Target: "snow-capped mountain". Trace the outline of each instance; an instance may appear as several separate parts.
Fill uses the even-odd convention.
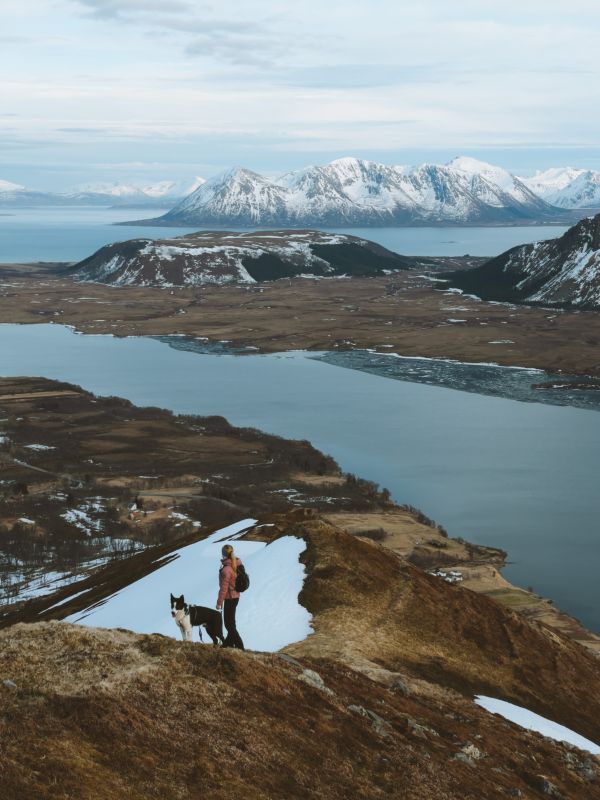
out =
[[[95,203],[108,201],[112,204],[163,205],[175,202],[191,193],[204,183],[204,179],[197,176],[192,182],[162,181],[153,184],[140,186],[129,184],[113,183],[94,183],[82,185],[67,193],[62,196],[81,202],[87,201]]]
[[[17,184],[4,180],[0,180],[0,193],[11,193],[24,191],[25,187],[23,185]]]
[[[333,277],[343,275],[375,275],[412,267],[414,262],[372,242],[352,236],[311,231],[274,230],[252,233],[208,232],[162,240],[137,239],[106,246],[72,268],[72,275],[78,280],[124,285],[158,286],[163,287],[256,282],[299,276]]]
[[[51,205],[55,204],[55,198],[58,198],[58,204],[65,204],[58,196],[50,193],[35,191],[30,189],[23,185],[4,180],[0,180],[0,207],[18,207],[44,205]]]
[[[126,205],[168,207],[196,190],[204,183],[204,179],[198,176],[192,181],[160,181],[153,184],[137,186],[132,184],[117,183],[90,183],[78,186],[67,192],[43,192],[32,190],[22,185],[0,179],[0,205],[20,207],[27,206],[108,205]]]
[[[270,225],[287,224],[286,190],[256,173],[241,167],[235,167],[218,176],[208,180],[178,204],[163,218],[167,221],[195,225],[200,217],[203,223],[217,224],[254,225],[263,224]]]
[[[536,172],[534,176],[519,179],[535,193],[549,203],[562,208],[600,208],[600,172],[569,167],[563,168],[553,168],[543,171]]]
[[[510,301],[593,309],[600,309],[600,214],[580,221],[559,238],[513,248],[476,269],[456,272],[446,276],[450,281],[451,285],[489,300]]]
[[[159,224],[205,225],[210,224],[247,226],[268,225],[286,226],[434,224],[445,223],[464,224],[487,223],[506,224],[535,221],[553,221],[560,217],[561,212],[538,197],[522,181],[501,168],[461,156],[445,165],[426,164],[413,168],[394,166],[353,158],[338,159],[324,166],[313,166],[270,179],[242,167],[236,167],[210,179],[159,219]]]

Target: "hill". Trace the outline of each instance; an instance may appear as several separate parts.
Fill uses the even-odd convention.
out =
[[[198,286],[210,284],[251,283],[301,276],[322,277],[378,275],[409,268],[415,261],[396,254],[373,242],[352,236],[314,231],[273,230],[244,233],[224,232],[202,232],[174,238],[155,241],[147,239],[131,240],[106,246],[72,268],[71,274],[75,279],[121,285],[156,286]]]
[[[513,248],[480,266],[468,271],[458,271],[444,275],[453,287],[489,300],[542,304],[547,306],[570,307],[585,309],[596,309],[600,307],[600,214],[580,221],[559,238]]]
[[[0,756],[5,798],[50,796],[54,786],[73,798],[226,798],[241,794],[250,798],[377,798],[383,795],[413,799],[478,800],[506,797],[600,798],[597,761],[584,750],[548,739],[485,711],[473,699],[474,694],[498,697],[535,711],[593,740],[600,738],[597,659],[576,644],[497,605],[493,601],[430,576],[376,544],[357,539],[303,510],[246,533],[245,539],[265,541],[267,549],[286,536],[303,540],[306,578],[298,600],[311,614],[314,633],[279,652],[235,652],[176,641],[168,637],[44,622],[8,627],[0,633],[0,665],[4,746]]]

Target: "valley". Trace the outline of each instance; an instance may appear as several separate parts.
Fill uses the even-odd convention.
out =
[[[236,428],[220,417],[177,416],[157,408],[139,408],[120,398],[99,398],[73,385],[33,378],[11,379],[0,379],[0,462],[3,479],[0,489],[0,579],[1,597],[0,627],[41,620],[61,619],[104,599],[152,566],[162,554],[205,537],[204,531],[225,526],[245,515],[254,514],[266,522],[292,508],[320,517],[354,537],[370,541],[427,572],[459,571],[462,586],[490,597],[532,621],[548,626],[600,655],[600,638],[533,592],[515,587],[499,574],[507,555],[501,550],[451,537],[416,508],[396,505],[377,485],[358,476],[343,474],[334,460],[305,442],[274,437],[251,428]]]
[[[103,343],[138,343],[143,347],[121,366],[142,392],[146,380],[172,385],[172,397],[148,408],[90,392],[76,384],[36,377],[0,377],[0,694],[4,703],[3,730],[12,743],[0,756],[6,792],[11,796],[46,793],[55,771],[71,776],[60,784],[82,800],[86,793],[108,800],[173,790],[186,795],[202,773],[203,792],[228,800],[236,786],[255,787],[257,800],[273,792],[295,797],[394,794],[401,770],[402,796],[462,798],[597,796],[597,739],[596,706],[586,702],[596,679],[600,637],[532,588],[521,588],[502,575],[508,554],[497,547],[451,536],[419,509],[393,501],[398,494],[371,481],[372,467],[353,475],[304,438],[283,438],[212,415],[175,414],[155,406],[206,402],[231,415],[210,384],[226,376],[210,375],[199,354],[240,353],[231,390],[252,408],[240,366],[259,363],[256,353],[326,352],[321,367],[343,355],[414,356],[543,368],[554,381],[561,375],[597,376],[600,369],[600,327],[593,312],[567,312],[483,301],[447,288],[439,276],[454,269],[475,272],[485,260],[477,257],[404,258],[352,237],[295,233],[283,239],[276,231],[255,251],[256,234],[208,234],[159,243],[144,241],[128,262],[130,243],[105,248],[75,268],[68,263],[0,266],[0,319],[15,325],[14,352],[4,359],[6,375],[28,362],[27,332],[44,331],[51,353],[54,333],[85,345],[77,355],[65,341],[49,359],[35,343],[45,369],[83,367],[82,383],[116,394],[119,356],[101,352]],[[184,587],[172,578],[180,562],[192,578],[185,595],[212,604],[211,587],[190,553],[204,541],[222,541],[224,531],[238,528],[258,520],[233,538],[243,555],[262,542],[266,565],[275,546],[296,540],[304,575],[299,595],[289,585],[278,600],[274,570],[248,557],[254,587],[239,616],[249,652],[241,653],[179,643],[159,596]],[[529,731],[479,707],[495,698],[510,702],[517,719],[532,712],[563,726],[583,750]],[[162,764],[175,728],[192,739],[200,727],[208,745],[174,776]],[[311,741],[317,731],[326,736],[335,759],[314,776]],[[223,717],[234,719],[242,703],[237,747],[230,752],[217,731]],[[233,783],[211,773],[211,761],[227,751],[237,773]],[[244,282],[247,255],[288,276],[277,281],[255,271]],[[379,455],[391,477],[395,437],[387,430]],[[402,434],[403,457],[418,477],[422,460]],[[309,621],[309,634],[292,634],[295,601]],[[134,746],[110,720],[125,717],[137,732]],[[212,248],[229,247],[214,283]],[[528,557],[545,564],[547,531]],[[261,752],[285,766],[276,774],[259,766]],[[184,696],[193,681],[195,696],[183,713],[173,696]],[[203,247],[207,280],[193,285]],[[526,381],[543,387],[543,373],[524,372]],[[280,385],[273,398],[295,413]],[[406,363],[406,377],[432,371]],[[319,408],[330,408],[321,378]],[[258,427],[274,429],[268,408]],[[454,493],[471,503],[477,492],[460,490]],[[215,701],[215,687],[236,701]],[[40,771],[33,767],[37,756],[49,760]],[[384,421],[393,418],[373,397]],[[164,354],[143,355],[147,343]],[[343,381],[336,381],[336,398],[344,397]],[[96,342],[101,348],[86,356],[86,345]],[[371,367],[341,360],[354,371]],[[94,770],[80,770],[92,757]]]

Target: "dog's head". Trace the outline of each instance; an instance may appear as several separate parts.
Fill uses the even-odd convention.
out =
[[[171,593],[170,597],[171,611],[172,617],[179,623],[183,618],[186,614],[188,610],[184,599],[184,595],[176,597]]]

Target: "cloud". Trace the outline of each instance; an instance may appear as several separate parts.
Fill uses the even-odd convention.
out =
[[[179,41],[182,52],[189,57],[203,57],[235,65],[249,64],[260,67],[271,64],[273,59],[284,54],[294,48],[294,37],[273,30],[274,17],[263,20],[258,19],[256,12],[249,7],[244,15],[244,7],[228,16],[216,16],[211,6],[178,0],[167,3],[162,0],[76,0],[78,4],[86,8],[92,18],[105,21],[116,20],[133,25],[153,35],[157,33],[174,37]]]
[[[76,0],[82,5],[90,9],[92,16],[103,19],[127,17],[133,15],[149,15],[157,12],[163,15],[166,9],[169,14],[192,14],[195,6],[185,0],[169,0],[168,4],[163,0]]]

